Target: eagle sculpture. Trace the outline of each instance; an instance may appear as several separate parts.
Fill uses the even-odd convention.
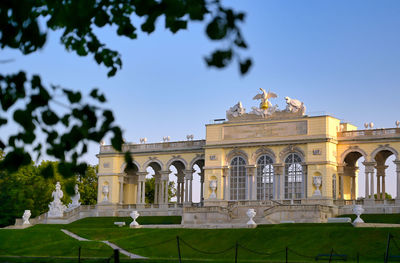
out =
[[[274,93],[269,91],[267,93],[264,89],[260,88],[260,91],[261,89],[262,93],[258,94],[255,96],[254,96],[253,100],[261,100],[260,106],[260,110],[261,109],[265,110],[268,109],[269,105],[268,99],[271,98],[275,98],[278,96]]]

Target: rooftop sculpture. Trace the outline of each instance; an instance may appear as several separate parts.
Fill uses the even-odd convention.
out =
[[[226,116],[229,121],[242,121],[247,120],[268,119],[272,119],[291,118],[300,117],[304,115],[306,109],[303,102],[289,97],[285,97],[286,102],[287,106],[284,110],[278,110],[278,105],[273,106],[269,99],[278,97],[275,93],[268,91],[267,93],[264,89],[260,88],[261,92],[252,98],[255,100],[261,100],[259,107],[252,107],[252,112],[251,110],[248,114],[240,101],[226,112]]]

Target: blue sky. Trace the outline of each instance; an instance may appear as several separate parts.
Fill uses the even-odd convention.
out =
[[[189,23],[189,29],[174,35],[164,29],[162,20],[158,23],[159,27],[152,35],[139,34],[139,39],[134,41],[119,37],[110,29],[100,30],[99,35],[109,46],[122,52],[123,68],[114,78],[107,78],[105,68],[97,65],[92,57],[83,58],[68,52],[59,44],[60,32],[50,32],[48,42],[43,50],[28,56],[21,56],[18,51],[1,50],[1,59],[15,59],[14,63],[0,64],[0,72],[7,73],[23,69],[32,74],[39,73],[46,82],[84,91],[88,93],[91,88],[98,87],[105,93],[108,100],[107,106],[113,110],[119,125],[124,129],[126,141],[139,142],[140,137],[147,137],[149,142],[160,142],[163,136],[170,135],[172,140],[185,140],[186,134],[194,134],[195,139],[203,139],[205,135],[205,124],[213,119],[225,117],[225,111],[240,100],[247,109],[258,104],[252,98],[260,88],[269,89],[280,96],[274,102],[284,107],[284,97],[288,96],[304,101],[309,114],[324,111],[361,127],[366,122],[374,122],[376,127],[394,127],[394,122],[399,119],[400,77],[400,1],[339,0],[331,1],[309,0],[300,1],[262,0],[222,2],[246,13],[246,21],[241,28],[250,48],[242,54],[253,58],[254,66],[245,77],[240,76],[236,63],[227,69],[219,70],[207,68],[203,60],[217,45],[207,39],[204,33],[204,23]],[[93,145],[85,159],[92,164],[97,162],[98,145]],[[9,133],[3,129],[2,136]]]

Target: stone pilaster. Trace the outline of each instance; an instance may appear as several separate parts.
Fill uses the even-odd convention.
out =
[[[342,165],[338,165],[337,167],[337,171],[339,183],[339,199],[342,200],[344,199],[344,184],[343,186],[344,177],[343,179],[344,173],[344,166]]]
[[[120,185],[119,190],[119,204],[121,204],[122,206],[123,202],[123,196],[124,180],[124,176],[122,175],[123,176],[119,176],[119,187]]]
[[[256,200],[256,196],[253,195],[256,194],[257,190],[255,186],[254,187],[255,177],[255,171],[256,166],[254,165],[247,165],[246,168],[246,177],[247,183],[246,181],[247,188],[246,190],[247,194],[245,198],[247,200]]]
[[[283,169],[283,165],[279,163],[275,164],[273,164],[274,172],[274,193],[275,191],[274,199],[276,200],[280,200],[284,199],[284,195],[283,197],[284,191],[284,186]]]
[[[308,165],[304,163],[302,164],[303,178],[303,194],[302,198],[307,198],[308,196],[307,192],[308,188],[307,189],[308,177]],[[324,181],[322,177],[322,182]],[[323,192],[322,194],[324,194]]]

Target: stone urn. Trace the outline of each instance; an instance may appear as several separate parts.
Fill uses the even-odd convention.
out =
[[[136,219],[141,215],[135,210],[131,212],[130,215],[130,216],[133,220],[130,225],[130,228],[136,228],[140,226],[138,222],[136,222]]]
[[[209,198],[211,199],[215,199],[217,198],[216,194],[215,190],[216,192],[217,186],[217,181],[215,180],[211,180],[210,183],[210,188],[212,191]]]
[[[104,185],[102,188],[102,192],[104,196],[103,201],[104,202],[108,202],[108,201],[109,186],[108,185]]]
[[[364,211],[363,207],[361,206],[363,205],[354,205],[353,210],[352,209],[353,213],[358,217],[353,221],[353,224],[358,223],[364,223],[364,222],[360,217],[361,215]]]
[[[29,219],[31,216],[31,211],[29,210],[25,210],[23,215],[22,217],[23,221],[23,225],[30,225]]]
[[[247,225],[254,226],[256,226],[256,224],[254,220],[253,219],[256,215],[256,213],[254,209],[248,209],[248,212],[247,210],[246,214],[249,218],[249,222],[248,220]]]
[[[316,190],[314,192],[313,196],[321,196],[321,192],[320,189],[319,189],[322,183],[322,176],[314,176],[313,179],[313,183],[316,188]]]

